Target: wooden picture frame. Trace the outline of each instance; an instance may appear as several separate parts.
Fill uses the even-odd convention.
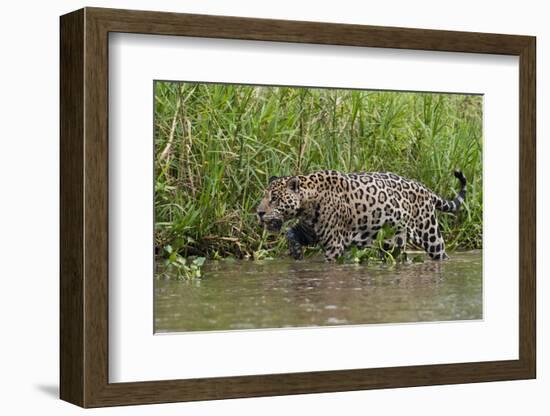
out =
[[[62,16],[60,20],[61,111],[60,130],[61,137],[60,200],[60,395],[62,399],[83,407],[91,407],[327,392],[536,378],[535,276],[536,230],[535,84],[536,42],[535,37],[508,35],[427,30],[245,18],[92,8],[86,8]],[[109,383],[108,372],[108,132],[108,35],[115,32],[338,45],[455,52],[513,55],[519,57],[520,78],[519,83],[519,155],[520,167],[519,190],[519,360],[514,360],[297,373],[122,383]]]

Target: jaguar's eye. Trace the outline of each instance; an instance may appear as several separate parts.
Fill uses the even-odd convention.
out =
[[[270,200],[270,204],[274,204],[277,203],[278,199],[276,197],[272,196]]]

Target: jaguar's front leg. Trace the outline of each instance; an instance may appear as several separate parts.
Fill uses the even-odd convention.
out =
[[[344,250],[344,244],[340,241],[336,241],[332,242],[329,242],[325,247],[325,251],[324,255],[327,262],[332,262],[334,261],[343,254]]]
[[[300,238],[299,234],[296,229],[291,228],[287,231],[286,236],[287,240],[290,254],[294,259],[299,260],[303,259],[302,243],[300,243]]]

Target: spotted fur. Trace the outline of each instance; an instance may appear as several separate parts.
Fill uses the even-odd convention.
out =
[[[448,259],[435,211],[454,212],[459,209],[466,196],[466,179],[460,171],[455,171],[454,176],[461,182],[461,188],[456,198],[449,200],[443,199],[419,182],[401,177],[393,173],[343,173],[326,170],[306,175],[283,177],[271,177],[267,191],[256,210],[260,223],[270,231],[279,232],[284,222],[294,218],[299,218],[298,224],[288,230],[286,234],[291,255],[297,259],[302,258],[302,246],[318,244],[324,249],[325,260],[332,261],[344,253],[345,248],[355,245],[361,248],[371,245],[383,225],[387,224],[396,230],[394,237],[385,243],[399,249],[404,248],[409,241],[422,248],[434,260]]]

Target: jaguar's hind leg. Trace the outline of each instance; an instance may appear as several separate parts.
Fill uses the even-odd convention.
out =
[[[419,248],[423,248],[422,240],[422,236],[420,232],[415,228],[412,228],[408,230],[408,241],[409,241],[413,244]]]
[[[437,237],[435,242],[431,243],[432,242],[425,243],[425,241],[423,246],[425,250],[428,254],[433,260],[445,260],[450,258],[445,251],[445,244],[443,238]]]
[[[442,237],[439,225],[435,216],[435,213],[432,212],[430,219],[423,223],[417,225],[417,232],[423,248],[433,260],[444,260],[449,258],[445,251],[445,243]]]

